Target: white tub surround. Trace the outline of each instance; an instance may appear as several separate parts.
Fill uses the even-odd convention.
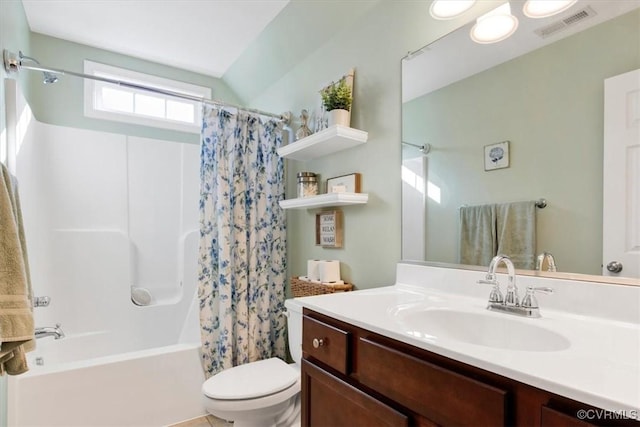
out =
[[[527,286],[546,286],[554,289],[553,295],[537,295],[542,317],[537,319],[486,311],[487,301],[492,287],[476,283],[485,277],[485,272],[400,263],[397,268],[396,283],[392,286],[354,292],[299,298],[304,307],[365,329],[432,352],[598,408],[625,413],[633,418],[640,415],[640,287],[524,276],[517,276],[516,284],[521,298]],[[507,276],[499,273],[498,278],[504,292]],[[518,333],[504,340],[504,335]]]

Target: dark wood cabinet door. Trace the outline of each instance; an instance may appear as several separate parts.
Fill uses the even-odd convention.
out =
[[[507,424],[507,411],[508,395],[506,391],[438,366],[389,347],[360,337],[358,348],[360,382],[403,406],[444,426],[484,426],[499,427]]]
[[[395,427],[409,426],[409,417],[345,382],[329,374],[323,370],[303,359],[302,364],[302,427],[374,427],[378,426]]]

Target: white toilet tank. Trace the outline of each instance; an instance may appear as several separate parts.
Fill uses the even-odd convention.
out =
[[[295,299],[287,299],[285,302],[285,306],[287,310],[287,317],[288,339],[289,347],[293,361],[298,365],[300,365],[302,357],[302,305]]]

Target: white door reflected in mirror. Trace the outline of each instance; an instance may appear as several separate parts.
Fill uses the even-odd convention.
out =
[[[605,79],[604,134],[603,197],[603,275],[640,278],[640,69]]]

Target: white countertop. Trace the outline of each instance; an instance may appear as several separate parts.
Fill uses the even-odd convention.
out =
[[[442,272],[440,267],[413,267],[419,274],[413,274],[419,283],[397,283],[393,286],[351,292],[299,298],[304,307],[388,337],[486,370],[556,394],[601,408],[622,413],[631,418],[640,419],[640,313],[637,313],[638,323],[632,320],[590,316],[553,309],[552,305],[563,306],[564,302],[544,305],[553,297],[539,298],[543,318],[533,319],[486,311],[487,298],[479,298],[474,276],[482,277],[478,272],[463,272],[460,277],[446,277],[456,271]],[[423,325],[418,332],[404,322],[402,313],[417,307],[424,309],[448,309],[497,317],[505,322],[522,322],[555,332],[568,339],[568,345],[556,351],[534,351],[497,348],[429,335],[429,325]],[[640,288],[618,291],[631,306],[620,308],[632,313],[640,299]],[[472,295],[462,295],[436,281],[446,280],[467,282]],[[539,285],[556,287],[556,294],[577,285],[553,279],[536,280]],[[421,268],[432,269],[425,277],[419,277]],[[594,296],[614,289],[595,289]],[[590,293],[589,284],[576,283]],[[480,288],[480,292],[488,296],[490,288]],[[601,297],[594,304],[606,305]],[[571,298],[569,291],[559,298]],[[599,285],[604,288],[610,285]]]

